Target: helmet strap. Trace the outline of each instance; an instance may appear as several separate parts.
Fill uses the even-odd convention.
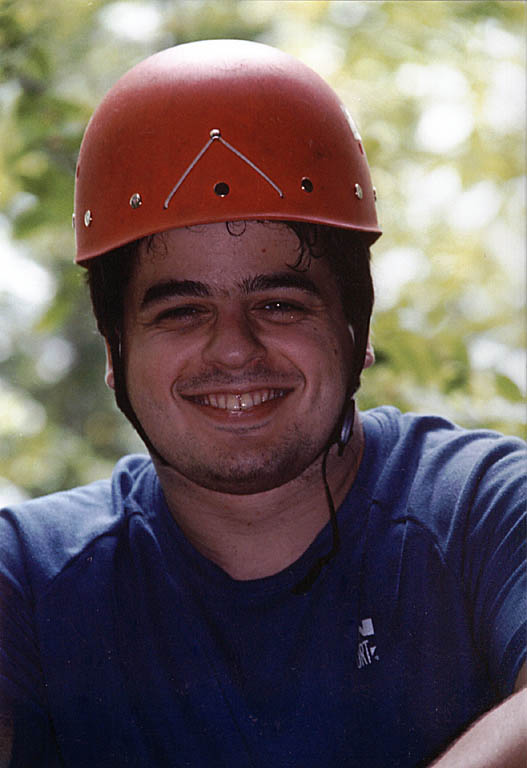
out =
[[[338,456],[342,456],[345,447],[349,442],[353,433],[353,429],[355,414],[355,401],[353,397],[347,397],[341,417],[325,450],[322,461],[322,475],[332,530],[332,546],[329,552],[317,559],[305,577],[292,589],[292,593],[298,595],[307,594],[318,577],[323,567],[329,563],[338,553],[340,549],[340,537],[336,510],[327,478],[327,459],[332,445],[336,442],[338,450]]]
[[[132,425],[145,444],[150,454],[165,466],[169,464],[155,447],[150,440],[136,414],[129,399],[127,391],[123,360],[121,337],[117,331],[114,331],[108,339],[114,376],[114,392],[117,405]]]
[[[353,433],[353,429],[355,416],[355,401],[353,397],[347,400],[347,401],[342,413],[340,422],[337,428],[338,432],[338,436],[336,440],[339,456],[343,456],[344,449],[350,440]]]
[[[327,475],[326,466],[329,453],[332,444],[330,443],[325,449],[322,461],[322,476],[326,495],[326,499],[330,513],[330,519],[332,530],[332,546],[329,552],[317,559],[304,578],[292,589],[292,593],[296,595],[301,595],[309,592],[324,566],[326,565],[336,556],[340,549],[340,536],[338,527],[337,516],[332,496],[327,479]]]

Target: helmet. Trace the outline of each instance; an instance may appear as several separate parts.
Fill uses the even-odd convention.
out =
[[[375,195],[361,139],[348,111],[330,87],[308,67],[291,56],[266,45],[238,40],[210,40],[180,45],[154,54],[127,72],[107,94],[89,122],[81,146],[76,173],[75,210],[77,262],[81,263],[135,239],[175,227],[245,219],[306,221],[357,230],[369,245],[380,235],[375,208]]]

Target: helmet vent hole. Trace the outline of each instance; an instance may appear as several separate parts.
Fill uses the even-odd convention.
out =
[[[310,193],[313,191],[314,187],[312,182],[309,178],[305,177],[304,177],[301,182],[301,187],[305,192]]]
[[[224,197],[228,195],[230,191],[229,185],[225,182],[219,182],[215,184],[214,189],[215,194],[220,197]]]

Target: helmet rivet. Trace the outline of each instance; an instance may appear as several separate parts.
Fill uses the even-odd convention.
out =
[[[354,189],[356,197],[360,200],[363,198],[363,191],[361,186],[359,185],[361,184],[356,183]]]
[[[221,137],[221,133],[219,129],[212,129],[209,134],[211,139],[213,140],[218,139]]]
[[[72,216],[72,229],[75,229],[75,213],[73,213]]]
[[[310,193],[312,192],[314,187],[312,182],[309,178],[305,177],[304,177],[301,182],[301,188],[306,192]]]
[[[84,223],[85,227],[89,227],[91,224],[93,220],[92,214],[90,210],[89,209],[85,211],[84,216]]]
[[[219,182],[215,184],[214,189],[215,194],[219,196],[220,197],[224,197],[229,194],[230,189],[228,184],[224,182]]]
[[[142,204],[142,199],[140,194],[139,193],[135,193],[130,197],[129,204],[132,209],[136,209],[140,207]]]

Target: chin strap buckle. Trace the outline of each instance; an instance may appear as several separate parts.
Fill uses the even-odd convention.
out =
[[[338,455],[342,456],[346,445],[347,445],[353,433],[354,420],[355,416],[355,400],[351,399],[344,411],[340,426],[340,432],[336,440],[338,451]]]

